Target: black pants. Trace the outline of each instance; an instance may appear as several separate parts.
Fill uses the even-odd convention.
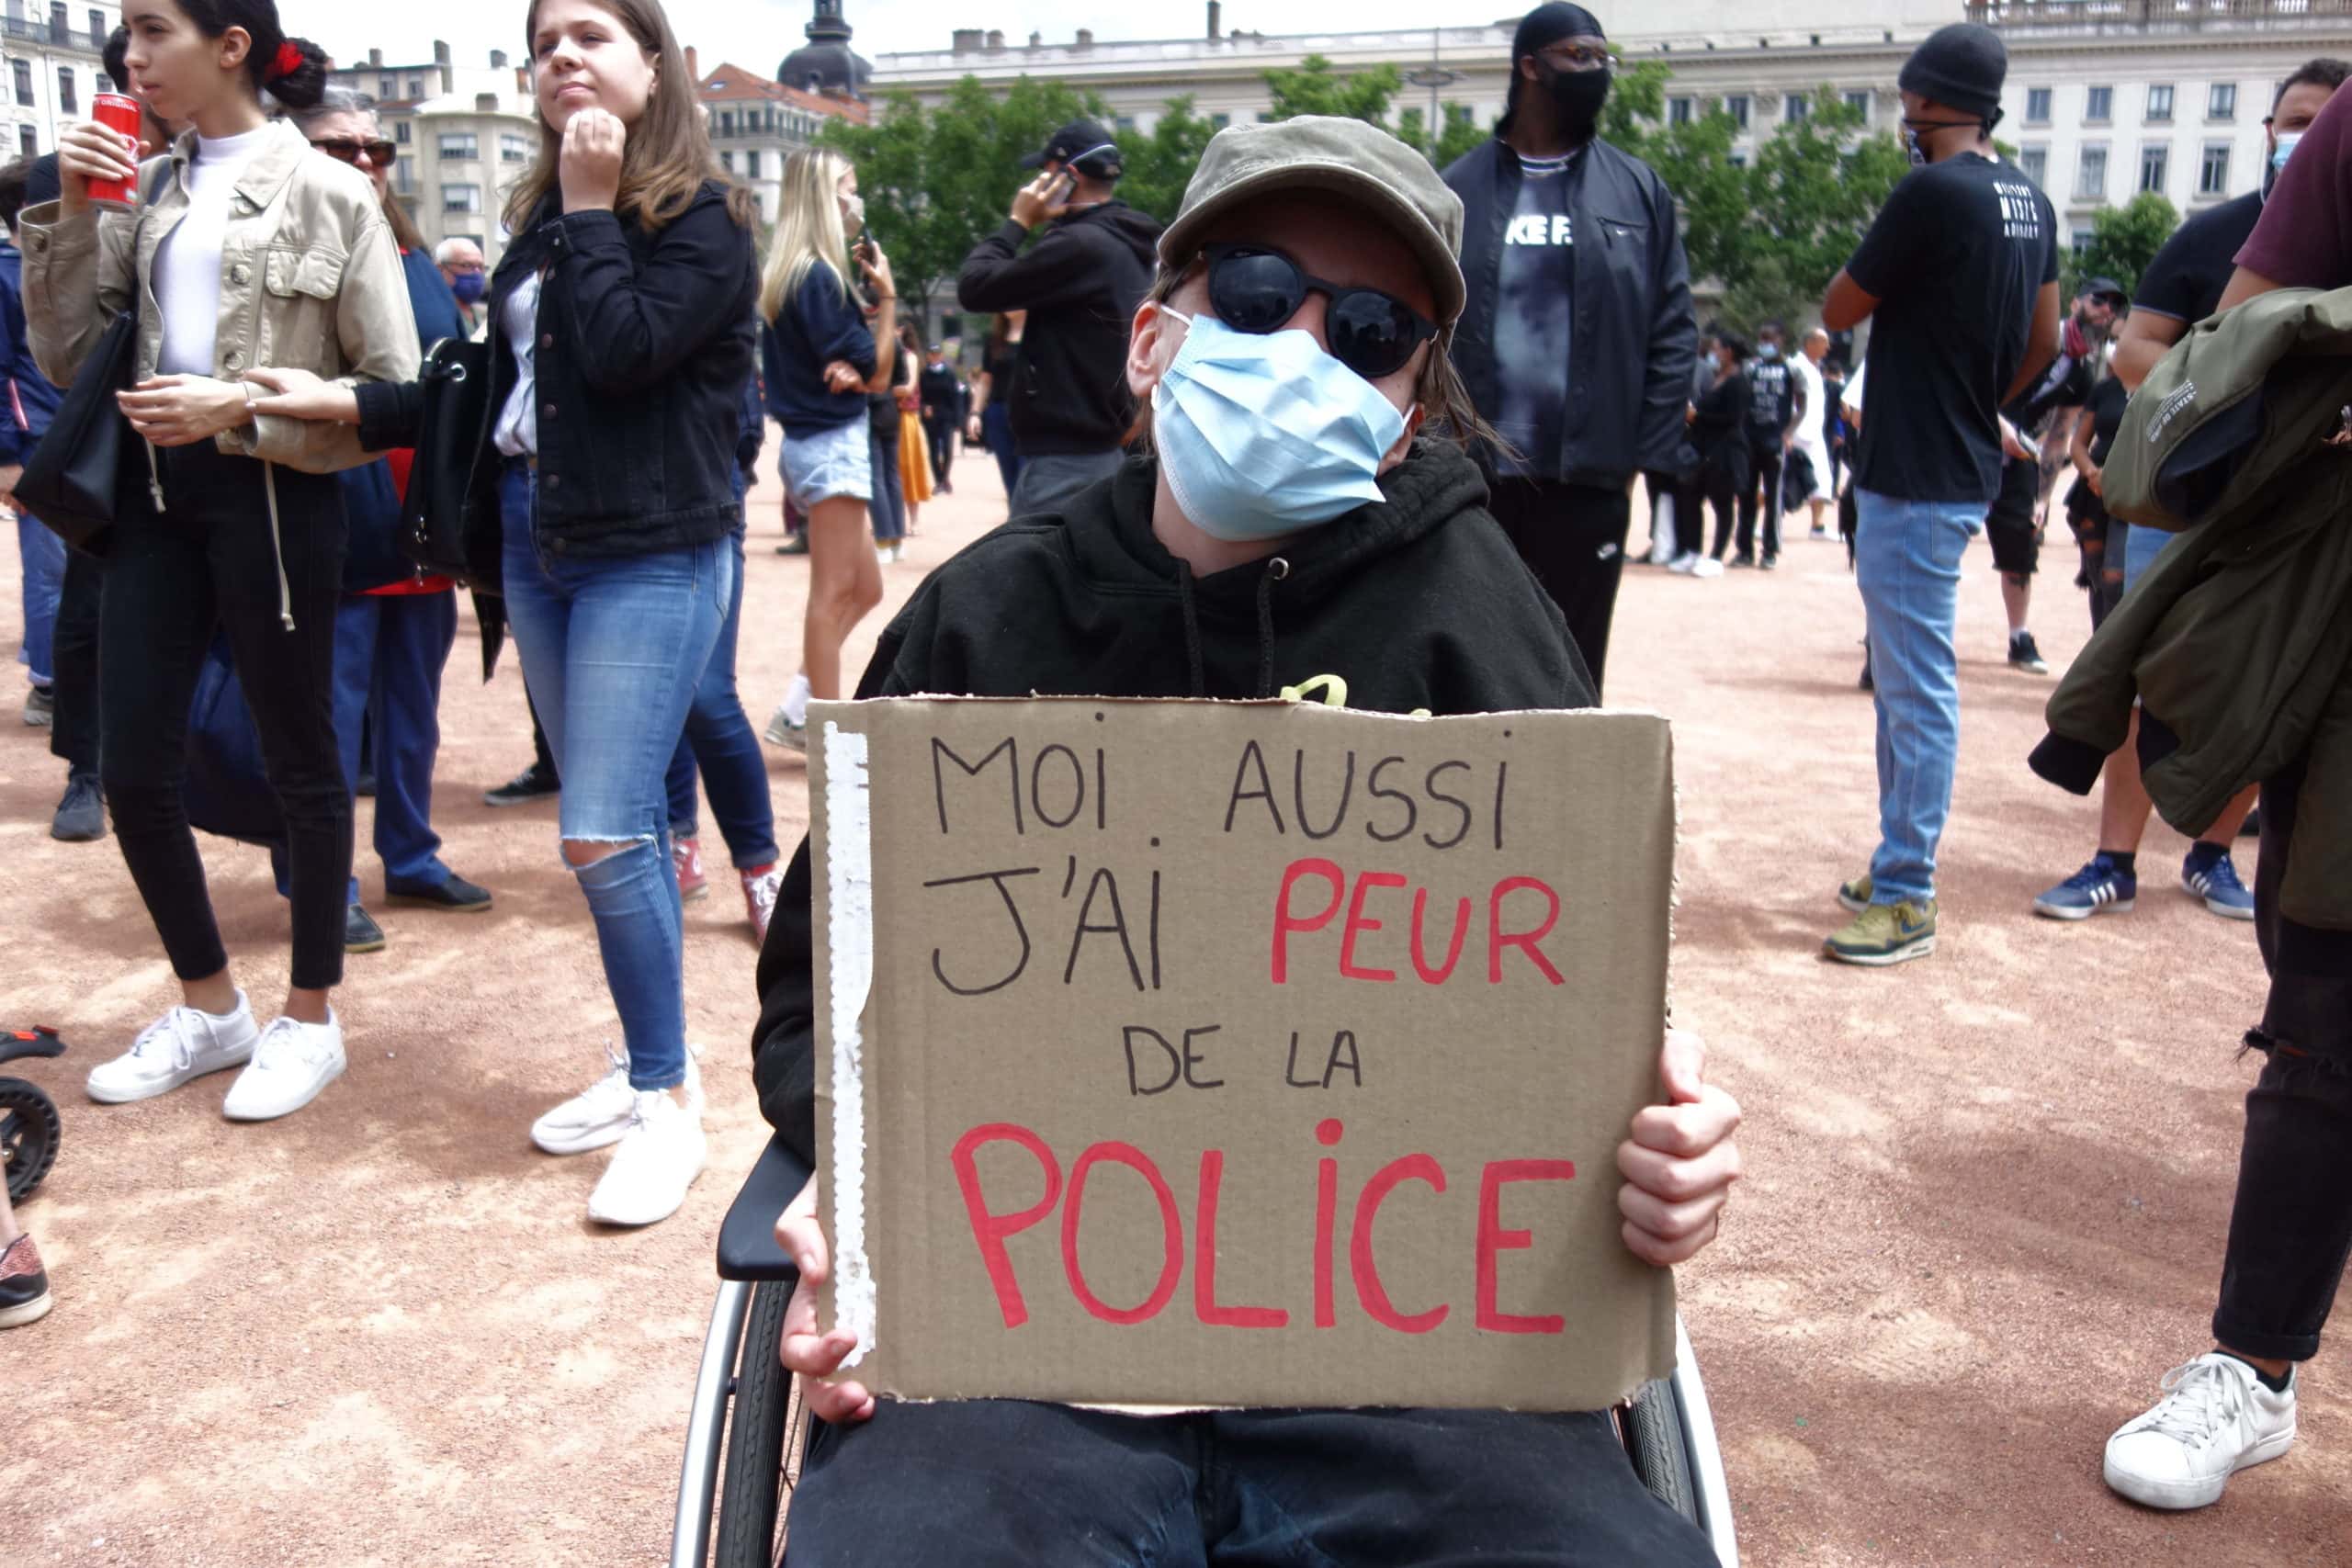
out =
[[[535,704],[530,698],[526,685],[526,706],[531,716],[535,754],[535,768],[548,779],[560,781],[560,772]]]
[[[955,426],[951,420],[940,419],[923,422],[935,485],[945,485],[952,461]]]
[[[117,526],[104,581],[100,660],[102,779],[121,851],[177,975],[187,980],[215,975],[227,964],[183,798],[190,704],[201,660],[217,626],[224,631],[255,723],[267,776],[288,827],[292,926],[291,985],[303,988],[331,987],[342,978],[346,883],[353,855],[353,808],[339,755],[333,715],[335,612],[347,531],[340,487],[333,478],[277,468],[275,478],[293,628],[284,626],[261,462],[220,454],[209,442],[160,452],[164,512],[148,506],[144,454],[132,443],[136,473],[126,472],[123,491],[137,502]]]
[[[1601,690],[1610,629],[1621,578],[1630,516],[1630,497],[1624,489],[1577,485],[1558,481],[1501,477],[1494,482],[1489,506],[1521,557],[1559,608],[1591,677],[1596,697]]]
[[[100,742],[98,675],[101,602],[105,573],[103,562],[78,550],[69,550],[53,638],[55,714],[50,745],[52,754],[67,762],[72,774],[95,775],[98,771]]]
[[[1718,560],[1724,556],[1731,542],[1735,527],[1739,497],[1745,478],[1735,458],[1732,462],[1702,465],[1697,481],[1699,492],[1714,511],[1715,522],[1711,555]],[[1699,521],[1694,508],[1694,527]]]
[[[1677,483],[1674,490],[1676,537],[1676,556],[1680,557],[1703,553],[1706,546],[1705,514],[1705,489],[1696,472]]]
[[[1752,438],[1749,444],[1750,475],[1738,501],[1737,546],[1741,557],[1754,557],[1759,491],[1761,495],[1765,558],[1778,558],[1781,547],[1781,486],[1784,452],[1778,435]]]
[[[2247,1041],[2268,1053],[2264,1071],[2249,1094],[2237,1186],[2213,1329],[2217,1340],[2245,1355],[2301,1361],[2313,1357],[2352,1248],[2352,932],[2314,930],[2284,918],[2278,905],[2306,771],[2301,761],[2263,783],[2260,848],[2256,886],[2257,936],[2272,980],[2262,1025]]]
[[[1645,1490],[1604,1413],[1551,1416],[1464,1410],[1257,1410],[1136,1416],[995,1399],[915,1404],[885,1400],[867,1424],[817,1427],[792,1511],[787,1568],[1022,1568],[1074,1563],[1148,1563],[1159,1568],[1278,1563],[1452,1568],[1505,1562],[1521,1568],[1703,1568],[1716,1558],[1699,1532]]]

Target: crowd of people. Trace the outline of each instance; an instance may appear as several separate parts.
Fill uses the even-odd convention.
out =
[[[1696,320],[1674,197],[1653,169],[1596,134],[1614,58],[1598,17],[1553,0],[1519,23],[1509,106],[1492,138],[1442,172],[1375,126],[1312,117],[1219,131],[1167,228],[1119,200],[1116,137],[1085,118],[1057,130],[956,280],[961,308],[991,322],[969,383],[918,321],[865,223],[855,166],[820,148],[793,153],[764,247],[750,194],[720,167],[659,0],[531,0],[526,17],[540,141],[503,211],[511,240],[493,268],[463,240],[428,253],[387,186],[396,152],[365,98],[328,88],[322,52],[283,30],[273,0],[131,0],[106,63],[142,107],[137,138],[92,123],[0,173],[0,346],[13,389],[0,484],[15,489],[68,387],[122,311],[136,324],[112,526],[74,551],[19,506],[32,722],[67,766],[58,839],[114,837],[178,983],[178,1000],[86,1079],[96,1101],[141,1101],[234,1068],[223,1114],[267,1121],[311,1105],[350,1059],[333,997],[347,956],[386,945],[354,878],[354,795],[369,794],[386,896],[455,917],[495,898],[445,863],[432,824],[440,683],[469,590],[491,670],[512,635],[538,754],[492,803],[557,799],[559,850],[585,902],[623,1041],[528,1136],[552,1156],[614,1150],[586,1199],[593,1220],[635,1227],[674,1214],[707,1162],[700,1066],[685,1043],[682,900],[707,893],[697,808],[706,792],[761,946],[753,1074],[763,1111],[804,1158],[815,1153],[810,851],[778,844],[766,762],[737,685],[749,491],[771,420],[807,592],[800,665],[764,736],[805,750],[810,701],[915,693],[1269,698],[1291,677],[1344,669],[1354,706],[1452,714],[1599,704],[1637,479],[1651,497],[1648,562],[1693,579],[1780,564],[1785,525],[1847,542],[1863,610],[1880,801],[1875,846],[1824,954],[1880,968],[1931,955],[1961,714],[1954,626],[1968,541],[1989,534],[2015,669],[2048,672],[2027,617],[2045,520],[2064,496],[2103,669],[2188,576],[2166,533],[2107,513],[2105,468],[2137,388],[2196,323],[2266,291],[2347,282],[2345,64],[2314,60],[2278,92],[2265,188],[2185,225],[2132,290],[2096,277],[2062,301],[2054,211],[1992,142],[2007,62],[1996,33],[1959,23],[1926,39],[1899,79],[1913,163],[1804,330]],[[815,1317],[828,1260],[811,1186],[779,1224],[802,1273],[781,1351],[823,1419],[794,1513],[794,1550],[814,1561],[970,1562],[984,1539],[1022,1562],[1159,1526],[1140,1488],[1299,1487],[1281,1530],[1349,1562],[1417,1561],[1393,1519],[1363,1540],[1351,1510],[1405,1465],[1436,1499],[1415,1528],[1501,1554],[1528,1549],[1530,1520],[1577,1517],[1583,1553],[1609,1561],[1711,1562],[1696,1534],[1648,1504],[1601,1418],[1359,1412],[1137,1417],[984,1401],[877,1411]],[[2352,937],[2286,863],[2340,852],[2310,793],[2344,742],[2306,703],[2304,739],[2229,785],[2181,877],[2213,913],[2255,923],[2273,980],[2215,1339],[2108,1449],[2109,1483],[2143,1503],[2194,1507],[2293,1438],[2294,1363],[2312,1354],[2352,1238],[2352,1209],[2326,1141],[2346,1133]],[[1636,1117],[1620,1155],[1628,1249],[1664,1267],[1708,1245],[1739,1170],[1737,1105],[1705,1080],[1696,1042],[1669,1035],[1659,1060],[1668,1101]],[[2086,750],[2070,674],[2036,767],[2075,788],[2104,781],[2097,855],[2033,906],[2057,919],[2129,911],[2155,770],[2189,732],[2172,708]],[[994,457],[1011,521],[926,578],[854,682],[842,660],[962,441]],[[196,829],[268,846],[293,932],[284,1001],[265,1025],[215,923]],[[428,353],[468,338],[487,349],[489,414],[456,452],[435,438]],[[463,500],[464,570],[403,554],[401,513],[417,463],[440,464]],[[38,1253],[0,1205],[0,1327],[48,1308]],[[1201,1511],[1203,1539],[1240,1541],[1271,1528],[1241,1506]],[[2231,850],[2260,794],[2261,872],[2248,891]],[[1057,1475],[1054,1509],[1000,1510],[1043,1465]],[[1204,1466],[1211,1436],[1255,1456]]]

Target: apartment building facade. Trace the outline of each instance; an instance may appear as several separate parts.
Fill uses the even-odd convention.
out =
[[[105,74],[101,58],[104,43],[119,20],[119,5],[41,4],[40,0],[6,0],[5,15],[0,15],[0,156],[33,155],[55,151],[62,131],[89,118],[91,96],[117,86]]]

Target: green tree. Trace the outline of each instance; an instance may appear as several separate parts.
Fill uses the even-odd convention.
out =
[[[1118,186],[1119,198],[1165,223],[1172,220],[1202,153],[1217,129],[1206,118],[1194,113],[1191,96],[1170,99],[1148,138],[1129,137],[1123,146],[1126,171]]]
[[[2142,192],[2122,207],[2103,208],[2095,215],[2091,241],[2086,246],[2065,253],[2062,272],[2066,299],[2071,299],[2088,277],[2104,276],[2120,283],[2128,296],[2135,290],[2139,278],[2178,224],[2178,212],[2160,192]]]
[[[1328,58],[1308,54],[1297,68],[1271,70],[1262,74],[1272,96],[1272,119],[1280,120],[1306,114],[1351,118],[1386,128],[1390,105],[1403,88],[1402,70],[1395,63],[1385,63],[1351,75],[1338,73]]]
[[[1909,170],[1908,156],[1891,135],[1856,139],[1865,118],[1826,85],[1817,90],[1805,118],[1784,121],[1760,147],[1747,174],[1752,217],[1743,248],[1755,269],[1766,262],[1792,295],[1808,303],[1818,303],[1832,278],[1849,258],[1890,193]],[[1744,284],[1760,281],[1760,274],[1734,280]]]
[[[1420,152],[1441,170],[1487,141],[1490,133],[1478,126],[1469,107],[1456,103],[1443,104],[1444,124],[1433,143],[1428,132],[1426,110],[1417,107],[1402,110],[1393,134]]]

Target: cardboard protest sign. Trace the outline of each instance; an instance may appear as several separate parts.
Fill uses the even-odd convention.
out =
[[[1525,713],[1419,720],[1297,704],[901,699],[811,707],[819,1171],[835,1266],[822,1314],[860,1338],[854,1374],[876,1390],[918,1398],[1012,1396],[1085,1403],[1601,1408],[1672,1367],[1673,1280],[1623,1248],[1614,1154],[1633,1113],[1658,1090],[1674,828],[1669,733],[1663,718],[1618,713]]]

